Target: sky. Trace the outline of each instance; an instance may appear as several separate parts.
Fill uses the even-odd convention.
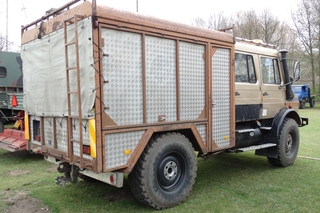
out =
[[[138,13],[172,21],[179,22],[187,24],[191,24],[193,19],[200,17],[206,19],[212,14],[223,11],[226,16],[232,15],[238,11],[245,11],[253,9],[258,13],[267,8],[273,15],[290,24],[291,22],[291,10],[297,10],[300,0],[268,0],[266,1],[258,0],[178,0],[96,0],[98,5],[103,5],[127,11],[136,12],[138,3]],[[6,19],[8,22],[8,40],[14,43],[14,45],[10,47],[15,51],[19,50],[20,42],[20,32],[21,26],[30,23],[44,15],[46,11],[52,8],[57,8],[71,1],[72,0],[57,0],[51,1],[27,0],[0,0],[0,35],[6,36]],[[8,1],[8,19],[6,17],[6,2]]]

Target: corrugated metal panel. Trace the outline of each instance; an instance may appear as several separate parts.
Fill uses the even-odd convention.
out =
[[[176,43],[174,40],[166,39],[150,36],[146,36],[146,87],[147,95],[146,93],[147,109],[147,123],[153,123],[158,122],[159,116],[163,118],[163,121],[177,121],[176,106]]]
[[[119,133],[111,134],[106,134],[105,137],[105,145],[106,143],[105,152],[106,160],[105,158],[106,165],[106,169],[111,169],[117,167],[126,165],[127,162],[136,147],[138,143],[145,131],[136,131],[132,132]],[[129,153],[125,153],[126,149],[132,151]]]
[[[63,117],[59,118],[56,118],[56,133],[57,145],[57,149],[62,151],[67,152],[68,151],[67,134],[67,119]]]
[[[212,96],[214,104],[212,119],[213,127],[213,139],[219,148],[226,147],[230,145],[230,97],[230,49],[218,49],[215,53],[212,58]]]
[[[44,117],[43,122],[44,122],[43,124],[44,130],[45,146],[47,146],[51,148],[53,148],[54,142],[54,129],[53,118],[51,117]]]
[[[185,42],[179,42],[179,54],[180,92],[180,120],[194,120],[198,118],[204,108],[205,104],[205,59],[204,61],[205,45],[194,44]]]
[[[104,84],[104,104],[107,108],[105,111],[113,120],[117,125],[143,124],[143,106],[142,83],[142,47],[141,34],[126,32],[103,28],[101,34],[105,41],[105,45],[102,50],[110,56],[104,57],[102,61],[103,63],[103,71],[104,79],[109,82]]]
[[[202,124],[200,125],[196,125],[196,127],[202,139],[204,144],[205,144],[207,143],[206,138],[207,130],[207,126],[206,124]]]

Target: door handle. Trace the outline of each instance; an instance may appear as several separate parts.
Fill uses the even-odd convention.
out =
[[[236,91],[235,96],[240,96],[240,94],[241,93],[237,92]]]
[[[263,96],[268,96],[268,94],[269,93],[265,92],[264,91]]]

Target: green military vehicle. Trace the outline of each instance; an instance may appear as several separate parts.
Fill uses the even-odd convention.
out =
[[[19,151],[25,149],[25,143],[23,129],[23,122],[22,122],[24,114],[23,105],[23,92],[22,69],[22,61],[19,53],[13,52],[8,52],[0,51],[0,148],[6,149],[10,151]],[[16,128],[19,128],[19,130],[9,129],[5,130],[3,125],[9,123],[17,123],[13,126]]]

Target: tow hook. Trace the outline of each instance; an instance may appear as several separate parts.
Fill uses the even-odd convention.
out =
[[[79,174],[79,170],[77,166],[73,165],[68,164],[70,163],[63,162],[61,163],[59,163],[59,165],[57,169],[59,173],[64,173],[64,176],[57,177],[55,178],[55,182],[56,184],[61,186],[65,186],[65,184],[69,182],[74,183],[76,183],[78,179]]]

